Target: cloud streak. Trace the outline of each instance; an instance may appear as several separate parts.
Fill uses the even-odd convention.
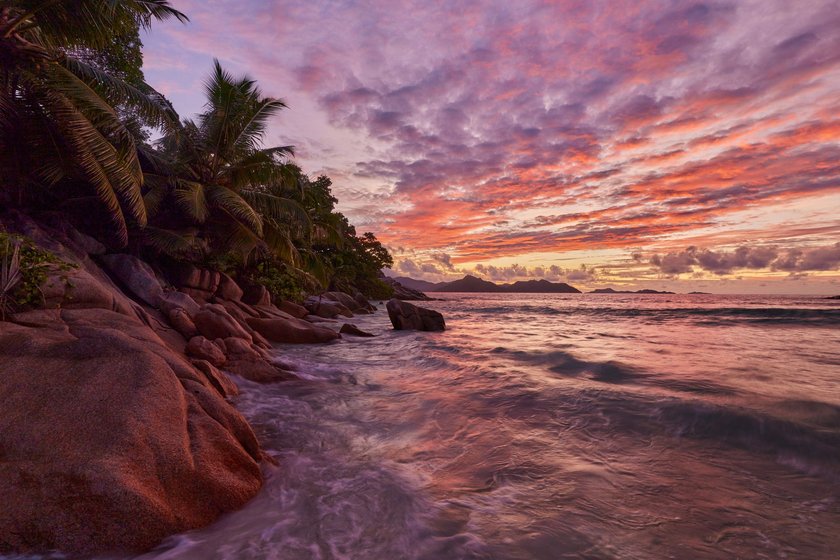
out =
[[[147,40],[150,80],[199,82],[212,54],[258,78],[268,92],[286,97],[292,108],[275,123],[273,134],[298,145],[306,169],[330,171],[343,208],[354,221],[372,229],[389,244],[446,256],[450,260],[425,263],[450,272],[462,265],[536,253],[661,247],[691,237],[701,242],[737,232],[750,215],[754,242],[769,242],[806,224],[823,227],[825,245],[840,232],[840,219],[815,207],[815,199],[840,208],[840,31],[840,14],[834,0],[813,0],[805,4],[781,0],[633,1],[469,1],[453,9],[447,3],[366,0],[354,3],[229,0],[206,3],[184,0],[175,3],[194,18],[190,29],[169,26]],[[728,261],[682,264],[679,250],[660,254],[666,269],[699,268],[712,272],[739,269]],[[814,239],[788,239],[789,246],[807,255]],[[166,70],[174,49],[180,49],[190,63]],[[198,101],[183,91],[173,93],[176,102],[195,109]]]
[[[773,246],[741,246],[730,252],[690,247],[682,251],[653,255],[649,262],[665,275],[672,276],[691,273],[698,269],[722,276],[745,270],[761,270],[782,271],[794,273],[805,273],[819,271],[834,271],[840,269],[840,242],[831,245],[819,247],[781,249]]]

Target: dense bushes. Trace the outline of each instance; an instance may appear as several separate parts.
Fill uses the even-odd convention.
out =
[[[0,232],[0,315],[20,308],[40,305],[43,298],[39,287],[47,280],[49,271],[69,272],[74,266],[59,259],[56,255],[37,246],[25,237]],[[69,282],[65,273],[62,277],[64,282]]]
[[[271,117],[286,107],[282,100],[263,95],[253,78],[232,76],[216,61],[205,86],[206,106],[194,119],[181,119],[166,99],[143,81],[139,29],[163,18],[187,19],[165,0],[113,2],[109,0],[30,0],[12,5],[0,13],[0,206],[35,211],[60,207],[66,215],[112,248],[125,248],[151,257],[186,261],[269,283],[275,295],[299,300],[302,294],[332,287],[381,295],[387,291],[378,279],[381,269],[392,264],[391,256],[371,232],[358,237],[345,216],[336,210],[329,177],[311,179],[292,161],[293,147],[262,145]]]

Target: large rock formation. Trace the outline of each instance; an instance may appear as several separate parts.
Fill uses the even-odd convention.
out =
[[[269,340],[274,342],[299,344],[304,343],[315,343],[328,342],[340,338],[340,335],[331,329],[314,325],[304,320],[289,316],[285,317],[277,316],[269,318],[247,318],[248,325]]]
[[[197,369],[166,345],[153,331],[136,317],[101,309],[33,311],[16,315],[13,323],[0,323],[0,492],[4,504],[0,511],[0,552],[32,552],[52,550],[83,554],[120,550],[146,550],[170,534],[206,525],[223,513],[240,507],[260,489],[259,446],[250,426],[224,398],[222,372]]]
[[[225,371],[258,382],[277,382],[295,377],[271,354],[269,341],[302,343],[331,341],[341,336],[335,330],[302,320],[311,310],[286,302],[279,303],[295,317],[273,306],[266,289],[250,286],[246,292],[229,275],[184,264],[161,270],[129,254],[107,254],[106,248],[56,216],[47,225],[11,211],[0,217],[0,230],[23,234],[73,267],[55,271],[41,287],[44,309],[18,312],[0,326],[0,554],[57,551],[83,555],[150,549],[166,536],[208,524],[223,513],[240,507],[259,490],[261,450],[251,428],[228,400],[239,392]],[[337,292],[317,299],[311,307],[325,316],[370,312],[373,308],[365,299]]]
[[[382,277],[381,280],[393,288],[394,292],[393,298],[405,301],[428,301],[432,299],[421,291],[405,286],[395,279],[388,277]]]
[[[443,317],[439,312],[419,307],[401,300],[395,298],[388,301],[386,305],[387,310],[394,329],[401,330],[440,331],[445,330],[445,322]]]
[[[116,551],[140,551],[152,547],[167,535],[207,525],[224,512],[241,507],[261,487],[260,448],[248,424],[227,400],[239,390],[220,368],[260,382],[285,380],[293,376],[267,352],[268,342],[246,322],[248,318],[273,317],[282,312],[268,304],[255,309],[239,301],[244,294],[230,277],[186,265],[164,280],[143,261],[130,255],[104,255],[105,247],[58,219],[46,226],[16,212],[0,217],[0,230],[21,233],[74,268],[55,272],[42,287],[44,309],[19,312],[0,324],[0,493],[0,553],[59,551],[85,555]],[[255,301],[267,303],[262,294]]]
[[[344,323],[338,332],[341,334],[345,334],[353,336],[364,337],[375,337],[376,335],[359,329],[356,325],[348,323]]]
[[[342,303],[323,296],[311,296],[304,301],[304,307],[313,315],[324,318],[334,318],[340,315],[347,317],[353,317],[353,312]]]

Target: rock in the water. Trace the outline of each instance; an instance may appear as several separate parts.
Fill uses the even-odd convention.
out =
[[[148,264],[134,256],[126,254],[109,254],[100,257],[106,268],[112,274],[138,298],[149,306],[158,307],[160,301],[163,294],[163,290],[154,272]]]
[[[399,330],[440,331],[445,330],[445,322],[443,316],[438,312],[430,309],[422,308],[398,299],[390,299],[386,305],[386,307],[394,329]]]
[[[202,336],[195,336],[189,340],[186,349],[187,354],[198,359],[207,361],[214,366],[219,367],[223,366],[226,362],[226,357],[222,350],[213,342]]]
[[[365,337],[373,337],[377,335],[359,329],[356,325],[346,323],[342,325],[342,326],[339,332],[342,334],[346,334],[354,336]]]
[[[256,331],[269,340],[276,342],[300,344],[328,342],[340,338],[340,335],[331,329],[317,326],[301,319],[277,317],[273,318],[251,318],[246,321]]]
[[[208,525],[224,512],[240,508],[261,488],[260,451],[257,439],[245,420],[192,365],[165,345],[150,328],[135,318],[102,309],[59,310],[23,312],[0,328],[0,497],[0,551],[24,553],[55,550],[83,556],[121,551],[144,551],[158,544],[165,536]]]
[[[357,292],[354,298],[357,304],[359,310],[363,309],[370,313],[376,312],[376,307],[370,303],[365,296],[361,292]]]

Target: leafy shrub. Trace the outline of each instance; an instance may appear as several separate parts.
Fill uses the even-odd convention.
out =
[[[4,314],[13,308],[35,307],[41,304],[43,299],[40,287],[48,278],[48,272],[56,269],[64,273],[74,268],[75,265],[62,261],[54,254],[37,246],[30,240],[22,236],[0,232],[0,273],[4,285],[0,287],[0,312]],[[66,273],[61,276],[69,284]]]
[[[359,282],[357,287],[368,299],[387,300],[394,296],[394,288],[379,278],[368,278],[363,282]]]
[[[284,265],[270,262],[259,264],[258,271],[253,280],[267,289],[272,296],[274,301],[285,300],[301,303],[308,293],[314,292],[308,280],[303,274]]]

